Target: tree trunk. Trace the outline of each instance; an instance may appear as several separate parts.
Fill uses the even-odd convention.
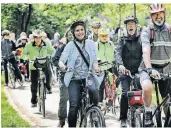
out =
[[[30,21],[30,19],[32,12],[32,6],[33,5],[29,4],[28,12],[27,13],[28,15],[26,21],[24,29],[26,33],[27,32],[27,28]]]

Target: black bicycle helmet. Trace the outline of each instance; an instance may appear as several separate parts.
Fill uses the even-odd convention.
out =
[[[76,26],[80,25],[84,26],[85,29],[85,22],[81,20],[76,20],[78,21],[74,21],[71,25],[70,28],[72,32],[73,32],[76,27]]]
[[[130,21],[134,21],[137,25],[138,22],[138,19],[136,17],[132,16],[127,16],[124,21],[124,24],[126,24]]]

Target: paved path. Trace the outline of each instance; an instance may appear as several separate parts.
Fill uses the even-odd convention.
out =
[[[5,91],[7,95],[9,98],[9,100],[12,105],[20,114],[20,115],[32,125],[32,127],[40,126],[51,127],[56,127],[58,123],[58,115],[57,115],[59,99],[59,90],[58,86],[53,86],[52,92],[54,93],[50,94],[47,94],[46,107],[46,118],[42,118],[44,117],[39,112],[37,107],[35,108],[31,108],[31,102],[30,104],[31,95],[30,88],[30,84],[29,82],[25,82],[23,87],[21,87],[17,84],[16,90],[9,87],[5,87]],[[111,128],[118,127],[120,126],[118,121],[116,120],[112,114],[108,114],[106,118],[106,122],[107,128]],[[68,124],[66,124],[64,128],[68,128]]]

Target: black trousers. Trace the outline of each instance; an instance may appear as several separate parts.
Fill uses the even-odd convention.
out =
[[[9,83],[8,76],[8,71],[7,67],[8,61],[11,63],[15,70],[14,71],[15,76],[19,79],[22,80],[21,72],[20,71],[17,65],[16,59],[14,58],[10,58],[9,60],[5,59],[4,60],[4,69],[5,79],[5,83],[8,84]]]
[[[37,102],[37,92],[38,84],[39,72],[36,70],[31,70],[31,95],[32,93],[31,103],[36,104]],[[45,85],[48,90],[52,89],[51,88],[50,83],[50,79],[48,70],[45,70],[46,80],[46,81]]]

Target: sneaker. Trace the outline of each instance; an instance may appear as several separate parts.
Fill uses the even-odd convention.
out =
[[[145,116],[144,123],[145,127],[152,127],[154,124],[152,118],[152,112],[151,111],[147,111],[145,112]]]
[[[59,121],[58,125],[57,126],[57,127],[61,127],[61,128],[65,125],[65,121]]]
[[[127,127],[126,119],[121,119],[121,125],[120,123],[121,128],[123,127]]]
[[[37,107],[37,103],[35,104],[34,105],[32,102],[31,107]]]
[[[47,89],[47,94],[52,94],[52,90],[51,89]]]

